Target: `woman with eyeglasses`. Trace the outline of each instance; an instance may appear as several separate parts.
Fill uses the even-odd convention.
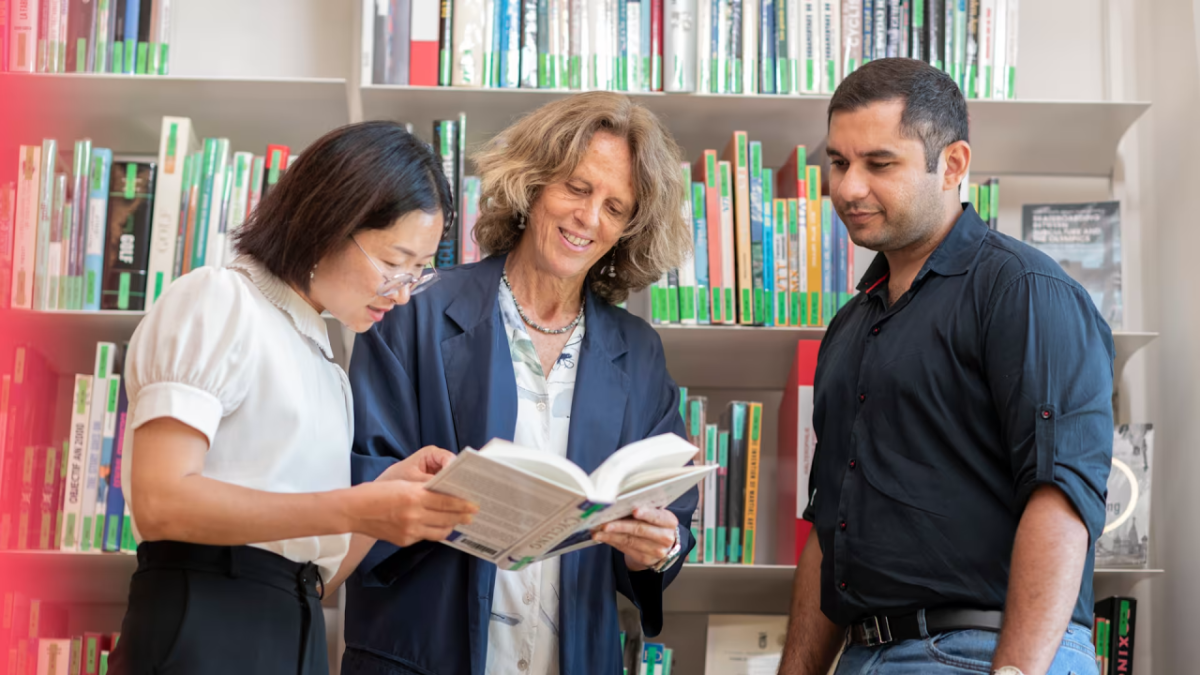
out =
[[[140,324],[129,345],[124,374],[129,401],[121,478],[140,546],[121,637],[110,661],[113,674],[327,674],[328,660],[320,598],[341,583],[378,539],[400,546],[446,537],[454,525],[470,521],[473,505],[425,490],[422,485],[454,456],[434,447],[421,448],[371,481],[351,488],[352,398],[347,376],[333,360],[323,311],[356,332],[364,332],[438,278],[425,268],[452,216],[451,194],[438,161],[429,148],[393,123],[366,123],[341,128],[316,141],[287,172],[236,235],[238,257],[224,269],[200,268],[177,280]]]

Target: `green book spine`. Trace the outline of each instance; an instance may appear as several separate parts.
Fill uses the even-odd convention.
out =
[[[710,563],[716,562],[716,528],[715,519],[711,519],[705,516],[703,520],[705,524],[704,539],[704,563]],[[706,425],[704,434],[705,440],[705,465],[718,465],[718,438],[717,425]],[[701,487],[706,493],[706,498],[712,496],[706,485],[712,478],[708,478]],[[715,505],[705,507],[706,511],[711,508],[716,508]]]
[[[204,139],[203,156],[199,178],[200,187],[197,212],[192,243],[191,269],[196,269],[204,266],[206,259],[206,248],[208,240],[208,228],[216,169],[217,168],[219,139],[213,138]]]
[[[728,546],[727,516],[729,454],[729,433],[725,431],[718,431],[718,488],[717,509],[718,513],[716,533],[716,563],[721,564],[726,563]]]
[[[786,216],[789,235],[789,243],[799,250],[797,255],[789,254],[790,261],[796,262],[805,257],[804,242],[799,229],[799,201],[795,199],[787,199],[786,204],[787,211]],[[790,270],[791,283],[789,289],[790,305],[788,310],[790,325],[795,326],[806,325],[802,318],[808,315],[801,310],[805,294],[800,291],[800,280],[799,269]]]

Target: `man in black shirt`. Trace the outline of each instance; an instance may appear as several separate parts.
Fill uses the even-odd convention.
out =
[[[854,243],[879,252],[853,298],[832,320],[820,349],[815,384],[814,426],[818,440],[806,518],[815,524],[797,567],[782,675],[824,675],[844,643],[838,674],[929,675],[970,672],[1035,675],[1097,672],[1091,645],[1094,545],[1105,521],[1105,489],[1112,458],[1112,334],[1085,292],[1053,260],[1020,242],[989,229],[958,194],[971,160],[966,102],[952,78],[926,64],[911,59],[882,59],[865,65],[844,79],[829,103],[830,196]]]

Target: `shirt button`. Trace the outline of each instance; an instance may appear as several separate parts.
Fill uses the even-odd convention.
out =
[[[534,597],[532,592],[527,592],[523,597],[524,604],[529,605],[533,603]]]
[[[879,334],[881,329],[877,326],[871,330],[871,335],[874,336]]]
[[[847,524],[845,521],[841,521],[843,522],[840,522],[839,526],[842,531],[845,531],[847,528]]]
[[[1042,418],[1047,420],[1051,418],[1053,416],[1052,415],[1051,411],[1047,410],[1043,410],[1041,414]]]
[[[541,402],[540,401],[536,404],[536,408],[539,412],[543,412],[546,410],[546,406],[545,402]]]
[[[528,670],[529,665],[526,659],[520,659],[517,665],[519,670],[523,672]]]
[[[847,589],[847,585],[844,581],[839,584],[839,586],[840,590],[844,591]]]
[[[856,460],[853,459],[849,461],[849,468],[852,470],[856,468]]]
[[[859,397],[858,396],[860,402],[865,402],[866,397],[865,394],[860,394]]]

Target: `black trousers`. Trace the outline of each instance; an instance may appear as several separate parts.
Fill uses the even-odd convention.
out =
[[[328,663],[324,620],[320,602],[318,569],[311,563],[297,563],[270,552],[245,546],[223,547],[171,542],[147,542],[138,547],[138,569],[132,579],[129,601],[117,648],[110,655],[109,672],[116,675],[328,675]]]

